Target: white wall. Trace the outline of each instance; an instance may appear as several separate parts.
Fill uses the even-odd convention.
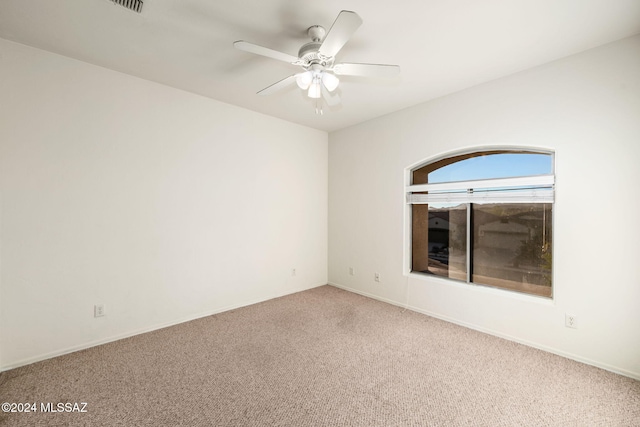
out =
[[[398,304],[408,303],[412,309],[552,351],[640,379],[640,148],[640,35],[504,78],[331,134],[329,140],[329,282],[338,286]],[[556,203],[554,207],[554,301],[452,282],[442,279],[403,275],[405,241],[404,168],[419,161],[451,151],[486,146],[527,146],[550,149],[556,152]],[[565,312],[578,316],[578,330],[564,328]],[[373,273],[381,273],[381,283],[374,282]],[[355,275],[349,276],[348,267],[354,267]]]
[[[327,134],[205,98],[0,39],[0,312],[0,367],[5,369],[82,347],[327,283]],[[104,302],[108,316],[94,320],[93,305]]]

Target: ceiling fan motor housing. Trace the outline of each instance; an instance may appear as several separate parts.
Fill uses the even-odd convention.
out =
[[[307,32],[312,41],[303,45],[299,50],[298,57],[301,62],[301,66],[307,69],[314,65],[320,65],[323,67],[331,67],[333,64],[334,58],[321,56],[318,52],[322,44],[322,42],[326,34],[326,30],[321,26],[315,25],[308,28]]]
[[[321,56],[318,52],[322,42],[309,42],[301,47],[298,53],[299,60],[302,61],[300,65],[306,69],[312,65],[316,64],[321,65],[324,67],[331,67],[333,63],[333,58],[328,58]]]

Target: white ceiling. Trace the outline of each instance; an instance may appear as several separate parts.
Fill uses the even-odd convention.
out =
[[[325,131],[333,131],[472,86],[619,39],[640,33],[640,0],[397,0],[392,2],[335,0],[310,1],[306,0],[145,0],[141,15],[105,0],[0,0],[0,37],[67,56]],[[339,10],[355,10],[365,21],[337,57],[337,61],[397,64],[402,68],[401,77],[388,81],[342,77],[339,89],[343,104],[319,116],[315,115],[313,104],[296,85],[270,96],[257,96],[257,91],[299,70],[296,66],[233,49],[233,41],[241,39],[294,55],[308,39],[305,30],[315,23],[329,29]]]

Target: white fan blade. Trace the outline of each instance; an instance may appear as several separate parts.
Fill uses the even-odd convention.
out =
[[[234,43],[234,47],[240,50],[264,56],[278,60],[286,62],[291,63],[298,61],[297,57],[261,46],[250,43],[245,41],[240,40],[235,42]]]
[[[256,94],[263,95],[269,95],[276,92],[281,89],[289,85],[294,83],[296,80],[296,75],[291,75],[261,90]]]
[[[363,21],[355,12],[342,10],[339,14],[323,41],[319,49],[320,54],[327,57],[334,57],[346,43],[359,27]]]
[[[322,86],[322,93],[323,97],[327,104],[330,107],[338,105],[341,101],[339,96],[336,92],[332,94],[324,85],[320,85]]]
[[[397,76],[400,72],[400,67],[396,65],[376,64],[341,63],[334,65],[333,72],[338,75],[360,76],[365,77],[392,77]]]

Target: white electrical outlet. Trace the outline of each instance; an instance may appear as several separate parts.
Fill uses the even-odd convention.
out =
[[[98,305],[94,305],[94,317],[101,317],[105,316],[106,312],[105,311],[105,305],[103,304],[96,304]]]
[[[354,269],[353,267],[349,267],[349,275],[354,276]]]
[[[578,325],[577,317],[575,315],[569,314],[565,314],[565,326],[569,328],[577,329]]]
[[[377,272],[375,272],[374,275],[374,279],[376,282],[380,282],[380,274]]]
[[[291,274],[291,276],[296,276],[297,272],[296,274],[296,269],[294,269],[296,268],[292,269]]]

